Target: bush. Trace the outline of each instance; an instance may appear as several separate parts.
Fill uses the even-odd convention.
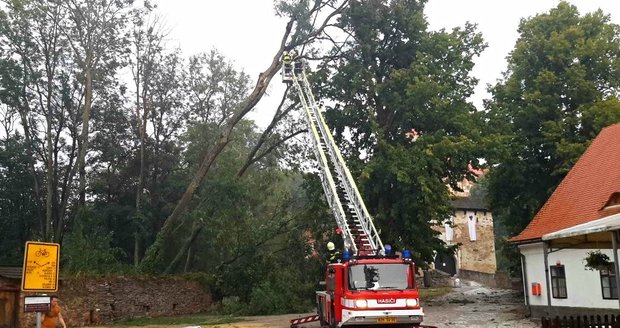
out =
[[[180,275],[184,279],[195,281],[199,283],[202,287],[208,291],[213,294],[217,289],[216,285],[217,279],[214,275],[202,272],[191,272]]]
[[[100,218],[87,208],[81,208],[76,216],[76,221],[72,230],[68,232],[62,245],[62,263],[63,271],[70,273],[99,273],[103,274],[125,272],[128,268],[118,260],[125,256],[122,249],[112,246],[112,233],[108,232],[104,229]]]
[[[310,286],[301,282],[294,275],[283,272],[271,279],[263,281],[260,285],[254,288],[251,294],[250,302],[247,314],[253,315],[260,314],[271,314],[300,313],[310,311],[313,307],[313,298],[307,297],[309,289],[312,291],[314,286]]]
[[[247,305],[241,302],[240,298],[237,296],[231,296],[229,297],[224,297],[221,302],[221,307],[219,311],[222,314],[238,315],[242,315],[247,314]]]

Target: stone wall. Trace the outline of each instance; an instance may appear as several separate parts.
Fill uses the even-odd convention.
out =
[[[200,313],[206,311],[212,303],[211,295],[198,282],[172,277],[120,277],[90,278],[73,278],[60,280],[58,296],[61,300],[62,313],[68,327],[78,327],[88,325],[106,324],[118,320],[136,317],[153,317]],[[35,314],[26,314],[22,313],[20,322],[22,327],[35,327]]]
[[[458,277],[467,280],[471,280],[482,284],[489,287],[504,288],[504,289],[523,290],[522,281],[518,279],[511,278],[508,273],[502,272],[496,272],[492,274],[480,272],[465,270],[461,270],[458,275]]]
[[[426,287],[453,287],[453,281],[450,275],[438,270],[430,270],[425,272],[417,278],[418,286],[419,288]],[[430,275],[425,280],[424,273]]]

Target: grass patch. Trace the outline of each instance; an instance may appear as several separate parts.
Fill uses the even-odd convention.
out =
[[[225,324],[243,321],[245,319],[229,316],[223,316],[200,314],[195,315],[190,315],[170,317],[142,318],[135,318],[116,322],[113,326],[135,326],[158,325],[178,325],[182,324],[199,325],[210,325]]]
[[[452,291],[452,287],[438,287],[434,288],[420,288],[419,291],[420,299],[424,300],[429,299],[447,294],[451,291]]]

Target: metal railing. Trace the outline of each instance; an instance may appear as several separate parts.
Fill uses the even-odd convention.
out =
[[[541,327],[544,328],[620,328],[620,315],[610,314],[612,315],[600,315],[578,316],[568,316],[551,318],[541,317]]]

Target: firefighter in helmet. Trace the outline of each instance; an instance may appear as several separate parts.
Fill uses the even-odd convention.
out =
[[[340,260],[340,252],[337,250],[336,249],[334,243],[330,241],[330,242],[327,243],[328,255],[329,253],[328,259],[328,263],[338,263]]]
[[[290,52],[284,51],[282,56],[284,68],[284,74],[285,76],[289,76],[291,75],[292,67],[291,62],[293,54],[294,56],[294,52],[293,50]]]

